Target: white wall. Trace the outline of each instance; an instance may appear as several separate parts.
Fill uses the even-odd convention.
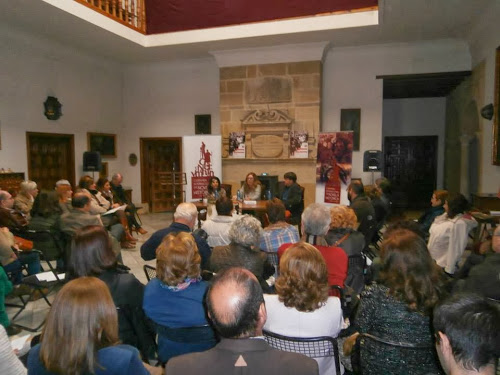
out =
[[[430,42],[407,44],[378,45],[350,48],[332,48],[326,55],[323,68],[322,131],[340,131],[340,108],[361,108],[360,152],[353,152],[353,177],[361,177],[365,183],[371,182],[371,173],[362,172],[363,151],[372,149],[382,150],[382,142],[383,81],[375,77],[379,75],[390,75],[428,73],[469,70],[471,66],[469,50],[465,42],[454,40],[439,40]]]
[[[483,106],[494,102],[495,62],[495,52],[496,48],[500,47],[500,23],[497,18],[500,13],[500,1],[493,1],[489,10],[481,19],[472,31],[469,38],[469,43],[471,47],[472,65],[474,68],[480,63],[484,61],[485,65],[484,90],[484,102],[478,102],[478,113]],[[500,188],[500,166],[492,165],[493,130],[494,120],[489,121],[480,117],[481,138],[480,143],[481,151],[479,167],[479,193],[497,193]],[[497,119],[500,114],[496,113]]]
[[[387,136],[438,136],[437,183],[437,189],[443,188],[444,160],[445,132],[446,102],[446,98],[415,98],[413,99],[392,99],[383,101],[383,115],[382,140]]]
[[[54,133],[75,134],[75,164],[77,181],[82,173],[82,155],[87,149],[87,131],[115,133],[119,130],[122,119],[122,106],[121,102],[122,78],[120,65],[98,58],[90,57],[79,51],[11,29],[0,27],[0,127],[2,142],[0,153],[0,167],[18,172],[27,172],[26,131]],[[62,117],[56,121],[45,119],[43,103],[48,95],[56,96],[62,104]],[[109,159],[111,169],[118,162],[114,159]]]
[[[123,92],[123,102],[124,126],[123,131],[128,135],[123,144],[123,161],[127,159],[129,153],[134,152],[140,157],[140,138],[155,137],[176,137],[195,134],[194,123],[194,114],[211,114],[212,134],[220,134],[219,105],[219,71],[214,58],[159,64],[146,64],[127,67],[124,72],[125,82]],[[125,178],[124,184],[133,187],[133,200],[137,202],[141,201],[140,170],[140,160],[134,168],[125,162],[120,166]]]

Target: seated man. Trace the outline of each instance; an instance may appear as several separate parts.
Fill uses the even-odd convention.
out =
[[[435,308],[433,322],[436,339],[436,348],[442,366],[446,373],[451,375],[470,374],[494,375],[496,363],[500,355],[500,342],[498,337],[500,330],[500,310],[497,303],[476,295],[456,295],[442,303]]]
[[[233,208],[233,204],[231,199],[225,196],[218,198],[215,204],[217,214],[203,223],[202,228],[208,235],[207,241],[210,247],[229,245],[230,240],[228,234],[231,224],[234,220],[232,214]]]
[[[12,230],[20,230],[26,227],[28,223],[27,219],[23,213],[17,210],[13,209],[14,199],[11,194],[4,190],[0,190],[0,227],[7,227]]]
[[[297,177],[294,172],[287,172],[284,176],[284,185],[282,189],[279,193],[279,197],[285,206],[286,210],[288,210],[290,214],[290,218],[289,222],[292,224],[299,224],[300,220],[300,216],[304,208],[302,197],[302,192],[300,186],[296,183]]]
[[[198,213],[196,206],[192,203],[182,203],[178,205],[174,214],[174,220],[169,227],[156,231],[141,247],[141,257],[145,260],[151,260],[156,258],[156,250],[161,243],[164,237],[170,233],[185,232],[191,233],[195,225],[197,219]],[[207,263],[211,255],[211,251],[209,246],[205,239],[196,234],[194,236],[201,258],[201,268],[206,270]]]
[[[299,242],[300,239],[298,231],[296,227],[285,222],[285,207],[282,201],[277,198],[267,201],[266,206],[267,215],[270,225],[265,228],[264,229],[260,242],[260,249],[267,252],[277,252],[280,246],[285,243],[294,243]]]
[[[285,352],[271,348],[262,337],[262,329],[266,321],[267,314],[261,288],[256,278],[250,271],[240,268],[231,268],[217,274],[207,294],[206,298],[208,314],[221,338],[221,342],[211,349],[205,352],[188,354],[173,358],[167,363],[166,373],[170,375],[181,374],[185,375],[194,374],[232,374],[236,373],[253,374],[318,374],[318,369],[316,361],[301,354]]]
[[[140,226],[136,218],[137,210],[134,204],[126,197],[125,192],[121,184],[122,184],[123,179],[122,175],[118,173],[113,173],[111,183],[111,189],[113,194],[114,202],[122,205],[126,203],[127,207],[126,211],[130,229],[136,230],[139,234],[145,234],[148,232]]]

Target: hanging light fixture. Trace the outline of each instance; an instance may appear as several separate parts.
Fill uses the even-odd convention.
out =
[[[44,114],[48,120],[55,120],[59,119],[62,114],[61,109],[62,105],[61,104],[56,97],[50,96],[49,95],[44,103],[44,107],[45,109]]]

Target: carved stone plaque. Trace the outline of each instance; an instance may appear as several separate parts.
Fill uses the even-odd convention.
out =
[[[252,153],[258,158],[278,158],[282,156],[283,150],[283,137],[272,135],[261,135],[252,137]]]
[[[292,98],[292,83],[291,79],[283,77],[263,77],[261,78],[251,79],[246,82],[246,97],[247,103],[251,104],[274,103],[290,102]]]

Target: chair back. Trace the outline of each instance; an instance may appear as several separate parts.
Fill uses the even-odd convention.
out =
[[[230,184],[222,184],[221,182],[220,187],[222,188],[226,191],[226,195],[230,200],[232,197],[232,185]]]
[[[429,344],[417,344],[401,342],[396,342],[380,338],[370,334],[362,333],[357,337],[355,346],[351,357],[354,373],[359,374],[401,373],[406,373],[412,368],[420,368],[426,362],[427,364],[435,362],[436,367],[438,367],[438,360],[434,355],[434,349],[432,344],[429,339]],[[381,356],[375,353],[390,353],[390,355],[384,356],[384,361],[379,361]],[[375,362],[374,358],[379,358]]]
[[[268,261],[275,269],[274,277],[277,278],[279,275],[279,262],[278,253],[276,252],[272,252],[264,251],[265,254],[266,252],[267,259]]]
[[[156,278],[156,268],[152,266],[148,265],[144,265],[143,267],[148,283],[151,279]]]
[[[337,339],[327,336],[303,338],[284,336],[269,331],[263,330],[264,337],[267,343],[272,347],[279,350],[290,352],[299,353],[311,358],[334,357],[336,369],[336,374],[341,375],[340,362],[337,343]]]

